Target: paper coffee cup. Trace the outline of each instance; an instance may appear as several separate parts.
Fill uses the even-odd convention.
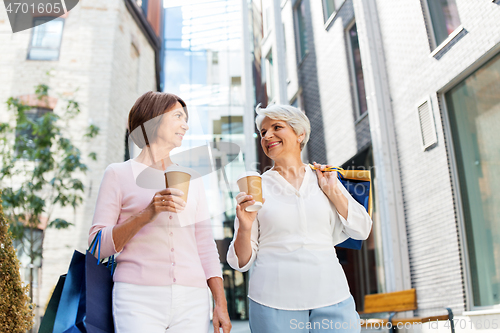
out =
[[[181,190],[185,194],[181,197],[186,203],[187,201],[189,187],[189,184],[191,176],[190,174],[182,171],[173,170],[171,171],[167,170],[164,174],[165,176],[165,180],[166,188],[173,188]]]
[[[263,204],[262,193],[262,180],[260,175],[256,172],[247,172],[239,176],[237,183],[240,191],[248,194],[253,196],[253,200],[255,200],[255,204],[248,206],[245,210],[248,212],[253,212],[257,211],[261,209]]]

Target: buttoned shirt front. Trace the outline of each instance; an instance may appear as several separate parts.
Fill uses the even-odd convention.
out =
[[[338,260],[334,246],[351,237],[355,239],[366,239],[370,233],[372,222],[364,207],[355,201],[339,180],[338,185],[348,200],[348,215],[346,219],[339,215],[335,207],[318,185],[318,180],[314,171],[305,166],[306,172],[299,190],[295,189],[291,184],[276,171],[270,170],[262,175],[263,198],[267,199],[252,225],[251,236],[252,255],[248,263],[240,268],[234,246],[240,222],[235,219],[235,234],[227,255],[227,261],[235,270],[246,271],[255,263],[250,276],[249,297],[257,303],[274,308],[288,310],[306,310],[336,304],[350,297],[349,287],[343,270]]]
[[[186,167],[185,172],[192,173],[185,210],[179,213],[162,212],[154,220],[143,227],[129,240],[117,257],[117,268],[113,277],[115,282],[123,282],[141,285],[162,286],[176,284],[195,287],[206,287],[208,278],[222,276],[218,252],[212,233],[212,225],[206,200],[202,177]],[[148,206],[156,192],[165,187],[164,171],[154,169],[132,160],[121,163],[114,163],[107,167],[100,187],[89,237],[89,244],[98,231],[102,231],[101,258],[116,254],[116,250],[112,235],[114,226],[122,223]]]

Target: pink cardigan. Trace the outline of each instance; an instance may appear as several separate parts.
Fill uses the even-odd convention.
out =
[[[190,183],[186,208],[181,214],[165,212],[159,214],[155,220],[142,228],[125,246],[116,258],[117,266],[114,276],[114,281],[143,285],[160,286],[175,284],[197,287],[207,287],[206,280],[212,277],[222,277],[218,251],[213,236],[202,178],[197,175]],[[148,167],[133,160],[109,165],[105,171],[99,191],[92,225],[89,237],[89,245],[99,230],[102,230],[101,258],[117,253],[112,236],[112,228],[143,209],[149,204],[155,193],[165,187],[163,171],[148,168],[148,186],[138,186],[136,182],[137,176]],[[159,184],[156,189],[143,187],[153,187],[150,183]]]

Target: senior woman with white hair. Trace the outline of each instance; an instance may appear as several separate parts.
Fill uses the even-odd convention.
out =
[[[265,203],[259,212],[247,212],[245,208],[255,203],[252,197],[243,192],[239,193],[236,198],[237,202],[234,237],[228,250],[227,259],[232,268],[245,272],[255,263],[249,282],[249,295],[250,300],[249,315],[251,332],[257,333],[304,332],[360,332],[359,320],[344,272],[338,260],[334,246],[349,237],[364,240],[370,233],[372,222],[365,209],[353,199],[338,179],[336,172],[325,172],[325,165],[315,164],[316,172],[301,161],[301,152],[310,137],[310,122],[300,109],[285,105],[272,105],[265,109],[257,107],[256,125],[261,135],[261,145],[265,154],[274,161],[274,167],[262,175],[262,187]]]

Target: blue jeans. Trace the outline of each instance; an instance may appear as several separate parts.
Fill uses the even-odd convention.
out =
[[[301,310],[297,311],[276,309],[259,304],[250,299],[249,310],[249,320],[250,328],[252,333],[322,333],[330,332],[357,333],[361,332],[359,316],[355,309],[354,299],[350,296],[349,298],[339,303],[330,306],[309,310]]]

